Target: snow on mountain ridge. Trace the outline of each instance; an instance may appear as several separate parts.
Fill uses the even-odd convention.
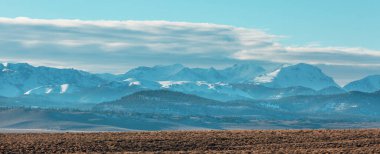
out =
[[[268,83],[273,81],[274,79],[278,74],[281,70],[281,68],[278,69],[265,75],[256,77],[254,80],[255,83]]]
[[[119,76],[100,77],[95,74],[90,73],[73,69],[60,69],[45,67],[34,67],[25,63],[21,64],[15,64],[9,63],[6,67],[16,72],[0,72],[0,95],[11,97],[16,97],[22,95],[44,95],[51,94],[52,98],[60,94],[64,97],[74,97],[89,100],[110,100],[139,90],[156,89],[165,89],[198,95],[205,97],[219,100],[246,99],[253,99],[258,98],[263,99],[293,95],[293,92],[288,92],[288,90],[282,90],[286,93],[277,92],[274,88],[272,93],[266,97],[261,97],[260,93],[265,93],[262,88],[257,88],[250,91],[249,87],[242,89],[233,85],[237,84],[247,84],[248,79],[256,79],[255,82],[260,82],[262,86],[275,87],[298,87],[296,86],[310,87],[310,83],[321,85],[318,79],[325,79],[327,84],[330,80],[319,69],[311,65],[303,64],[284,66],[263,76],[255,77],[265,71],[262,67],[252,64],[237,64],[222,70],[218,70],[214,68],[190,68],[177,64],[166,66],[160,65],[152,67],[139,67]],[[338,91],[333,89],[324,91],[326,93]],[[299,89],[294,95],[300,93],[305,90]],[[331,83],[322,88],[330,87],[335,84]],[[0,69],[5,65],[0,64]],[[158,80],[162,78],[167,80]]]
[[[59,87],[61,87],[61,93],[60,91],[61,94],[66,93],[69,87],[69,84],[63,84]]]
[[[134,86],[134,85],[138,86],[141,85],[141,82],[136,80],[137,79],[131,78],[129,78],[122,81],[124,81],[129,82],[129,86]]]
[[[173,85],[179,85],[187,83],[189,83],[189,81],[158,81],[158,83],[161,84],[162,89],[163,88],[169,88]]]
[[[0,95],[8,97],[14,97],[29,93],[30,94],[40,88],[45,87],[50,85],[54,86],[55,85],[73,84],[80,88],[88,88],[95,87],[100,84],[104,84],[106,81],[90,73],[73,69],[60,69],[41,66],[37,67],[32,66],[26,63],[7,63],[5,68],[12,71],[0,72]],[[2,64],[3,70],[6,65]],[[63,88],[67,88],[64,85]]]
[[[283,88],[290,87],[301,86],[318,90],[332,86],[339,87],[332,78],[326,75],[318,68],[312,65],[301,63],[294,65],[285,65],[279,68],[272,72],[254,78],[253,83],[257,85],[261,85],[273,88]]]
[[[6,66],[7,68],[8,64],[7,62],[3,62],[2,64],[5,68]]]
[[[252,64],[236,64],[231,67],[226,68],[221,70],[218,70],[212,67],[208,68],[191,68],[178,64],[163,66],[165,65],[159,65],[152,67],[138,67],[127,72],[119,77],[120,80],[124,80],[130,78],[140,79],[154,81],[201,81],[212,82],[214,83],[219,82],[240,83],[245,82],[265,72],[265,69],[259,66]]]
[[[27,92],[24,93],[24,95],[30,95],[33,91],[41,88],[42,86],[38,87],[37,87],[27,91]]]

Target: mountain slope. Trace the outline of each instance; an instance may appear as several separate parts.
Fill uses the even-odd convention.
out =
[[[302,63],[294,65],[283,66],[272,72],[260,76],[255,78],[253,82],[257,85],[261,85],[273,88],[283,88],[301,86],[318,90],[332,86],[339,87],[332,78],[326,75],[318,68],[314,66]]]
[[[217,70],[214,68],[193,68],[185,67],[179,64],[165,66],[159,65],[152,67],[140,67],[133,69],[122,75],[119,75],[118,79],[123,80],[129,78],[133,78],[154,81],[204,81],[213,83],[218,82],[238,83],[245,82],[255,77],[264,73],[266,71],[261,67],[256,65],[250,64],[236,64],[231,67],[226,68],[222,70]],[[107,74],[99,74],[99,76],[109,79],[115,78]]]
[[[162,81],[158,82],[161,84],[161,89],[163,89],[191,94],[207,98],[216,100],[223,101],[238,99],[249,99],[252,97],[249,95],[241,90],[236,88],[229,84],[223,83],[217,82],[219,83],[210,83],[203,81]]]
[[[373,93],[355,92],[349,92],[349,93],[330,95],[301,96],[295,96],[283,98],[275,100],[270,100],[256,101],[255,103],[261,106],[285,111],[297,113],[320,114],[347,114],[367,116],[380,116],[380,102],[379,104],[380,96],[380,92]]]
[[[150,90],[146,91],[140,91],[124,97],[118,100],[99,104],[95,107],[95,110],[101,110],[122,111],[144,113],[149,113],[172,114],[176,114],[180,115],[187,114],[205,114],[209,113],[208,108],[204,106],[222,104],[222,102],[200,97],[195,95],[185,94],[184,93],[165,90]]]
[[[197,81],[216,82],[220,82],[225,80],[225,77],[220,74],[216,69],[212,68],[207,69],[199,68],[183,68],[182,70],[175,74],[169,77],[168,80],[177,81]]]
[[[346,91],[342,88],[333,86],[332,86],[330,87],[329,87],[322,89],[317,92],[317,94],[322,95],[327,95],[342,94],[348,92]]]
[[[171,76],[177,73],[183,69],[184,67],[183,65],[179,64],[175,64],[173,65],[166,65],[168,66],[159,65],[152,67],[140,67],[133,69],[122,75],[120,75],[119,80],[124,80],[128,78],[132,78],[139,79],[154,81],[167,80],[169,76]]]
[[[267,99],[279,99],[285,97],[300,95],[317,95],[317,91],[316,91],[312,89],[298,86],[298,87],[277,88],[272,88],[260,85],[250,84],[233,84],[232,86],[235,88],[240,90],[246,93],[252,99],[260,100]]]
[[[371,75],[373,76],[368,76],[362,79],[355,81],[354,81],[350,83],[343,87],[348,91],[355,91],[370,92],[374,92],[380,90],[380,75]]]
[[[106,81],[90,73],[73,69],[61,69],[46,67],[35,67],[25,63],[21,63],[15,64],[10,63],[0,65],[0,70],[2,70],[0,73],[0,96],[14,97],[19,96],[25,94],[31,94],[35,91],[47,93],[55,92],[60,93],[73,92],[77,88],[89,88],[98,86],[98,85],[106,83]],[[38,89],[45,89],[43,90],[36,90]]]
[[[256,77],[265,73],[265,69],[263,67],[252,64],[236,64],[231,67],[226,68],[222,70],[220,70],[220,74],[221,74],[226,78],[226,82],[233,83],[242,83],[250,80]]]

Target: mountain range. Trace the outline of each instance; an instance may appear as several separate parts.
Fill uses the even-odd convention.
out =
[[[263,100],[238,100],[223,102],[205,98],[194,95],[165,90],[150,90],[146,91],[140,91],[117,100],[98,104],[95,106],[96,110],[122,111],[130,113],[150,113],[163,114],[186,115],[214,115],[224,116],[231,115],[240,116],[253,114],[277,111],[302,114],[332,114],[332,113],[348,115],[376,116],[380,116],[380,103],[377,102],[380,100],[380,91],[372,93],[359,92],[355,91],[342,94],[305,96],[294,96],[277,99]]]
[[[61,69],[41,66],[37,67],[24,63],[2,63],[0,67],[0,129],[37,129],[86,131],[90,130],[101,131],[156,130],[195,129],[270,129],[279,128],[283,129],[294,128],[366,128],[380,126],[380,77],[375,75],[352,82],[343,87],[336,84],[333,79],[325,74],[317,67],[307,64],[284,65],[272,70],[267,70],[260,66],[252,64],[237,64],[224,69],[206,68],[191,68],[178,64],[164,66],[140,67],[131,70],[123,74],[96,74],[73,69]]]
[[[93,104],[116,100],[133,93],[146,90],[158,90],[162,89],[191,94],[219,101],[246,100],[257,100],[278,99],[286,97],[304,95],[310,96],[323,95],[331,95],[347,93],[351,91],[372,92],[380,90],[380,76],[373,75],[357,81],[352,82],[341,88],[333,79],[322,72],[318,67],[311,65],[302,63],[293,65],[283,65],[274,70],[266,70],[262,67],[254,64],[236,64],[230,67],[224,69],[206,68],[191,68],[178,64],[164,66],[160,65],[152,67],[138,67],[123,74],[95,74],[83,71],[72,69],[61,69],[41,66],[35,67],[25,63],[2,63],[0,66],[0,96],[12,98],[22,97],[24,99],[30,98],[34,100],[40,98],[54,102],[60,102],[84,104],[88,103]]]

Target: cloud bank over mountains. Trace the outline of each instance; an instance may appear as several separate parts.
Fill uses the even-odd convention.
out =
[[[328,47],[311,45],[299,46],[281,45],[281,39],[292,39],[279,35],[272,34],[259,29],[245,28],[214,24],[160,21],[92,21],[57,19],[33,19],[21,17],[17,18],[0,18],[0,55],[0,61],[21,62],[27,62],[36,65],[46,65],[56,67],[72,67],[95,72],[105,72],[122,73],[131,68],[142,65],[148,65],[182,63],[193,67],[224,66],[245,61],[277,63],[298,63],[302,62],[313,64],[353,67],[358,67],[370,70],[380,65],[380,51],[363,48],[335,47]]]

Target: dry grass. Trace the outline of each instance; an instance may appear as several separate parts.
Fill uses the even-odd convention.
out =
[[[237,153],[251,152],[256,153],[380,153],[380,129],[368,129],[366,130],[272,130],[234,131],[174,131],[152,132],[105,133],[33,133],[11,134],[0,134],[0,153],[76,153],[87,152],[96,153],[119,152],[142,152],[197,153],[201,152],[216,153]]]

